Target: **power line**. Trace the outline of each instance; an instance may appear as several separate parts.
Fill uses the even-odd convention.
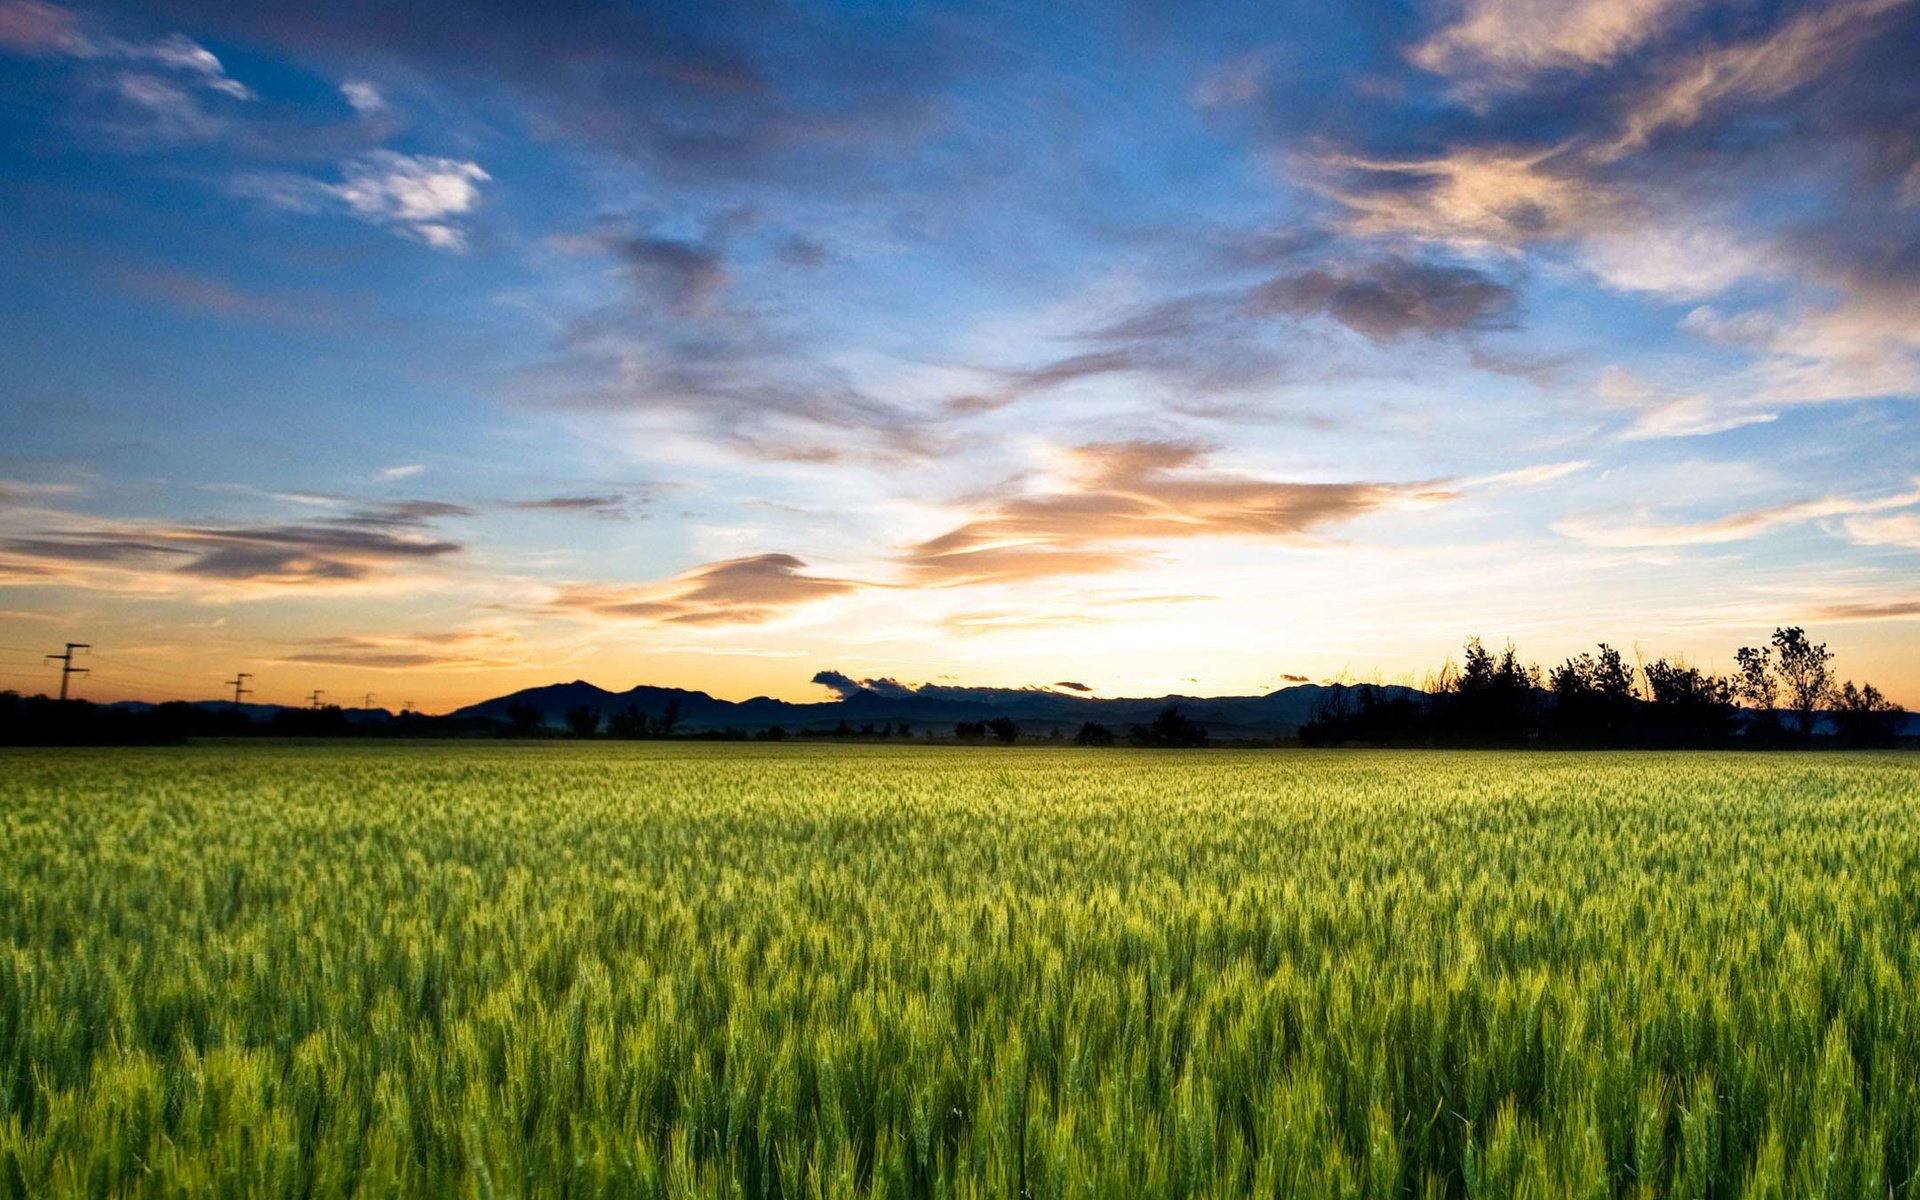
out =
[[[49,654],[45,656],[47,661],[57,661],[62,662],[59,699],[64,702],[69,698],[69,683],[72,675],[90,673],[88,668],[73,666],[73,660],[76,650],[91,650],[90,644],[66,643],[64,652],[59,654]]]
[[[96,654],[89,656],[98,662],[103,662],[116,667],[137,672],[189,680],[198,680],[203,678],[203,674],[198,672],[187,673],[152,667],[113,656]]]
[[[253,689],[246,686],[246,681],[253,677],[252,673],[238,672],[233,680],[227,681],[227,686],[231,686],[234,690],[234,697],[233,702],[237,710],[241,704],[244,696],[252,694]]]
[[[309,699],[311,707],[317,709],[321,706],[321,697],[325,694],[323,690],[319,689],[314,689],[310,695]]]

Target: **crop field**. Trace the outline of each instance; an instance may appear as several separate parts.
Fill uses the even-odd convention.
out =
[[[1911,756],[1214,752],[646,744],[202,747],[0,754],[0,1196],[366,1196],[1920,1197],[1920,770]]]

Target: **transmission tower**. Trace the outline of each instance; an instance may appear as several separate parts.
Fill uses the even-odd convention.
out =
[[[90,669],[73,665],[75,651],[92,649],[90,644],[66,643],[64,653],[46,655],[47,661],[57,661],[61,663],[60,700],[64,702],[69,698],[69,686],[72,675],[90,673]]]

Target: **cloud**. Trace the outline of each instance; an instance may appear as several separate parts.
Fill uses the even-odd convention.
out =
[[[1542,464],[1461,480],[1459,486],[1489,488],[1520,487],[1533,487],[1557,480],[1586,469],[1592,465],[1588,459],[1555,463]]]
[[[1849,538],[1858,544],[1920,549],[1920,514],[1905,513],[1893,515],[1871,517],[1867,516],[1853,517],[1842,523]]]
[[[821,670],[814,675],[810,682],[826,687],[835,693],[838,698],[844,699],[863,690],[862,685],[857,681],[841,672],[830,670]]]
[[[437,502],[418,501],[386,505],[304,523],[249,525],[172,525],[156,522],[101,522],[54,513],[46,529],[0,538],[0,578],[20,578],[111,591],[148,591],[176,587],[190,579],[228,586],[253,585],[293,589],[384,581],[398,571],[459,553],[461,544],[425,534],[431,520],[467,514],[466,509]]]
[[[559,496],[508,502],[507,508],[525,511],[574,512],[610,519],[625,519],[628,515],[628,497],[618,494]]]
[[[1513,288],[1474,268],[1391,259],[1280,276],[1256,289],[1251,298],[1253,310],[1297,315],[1322,314],[1375,341],[1393,341],[1410,334],[1432,335],[1511,326],[1518,303]]]
[[[471,213],[479,204],[479,184],[492,178],[475,163],[440,157],[405,155],[379,149],[347,164],[342,182],[327,188],[353,214],[371,223],[399,227],[438,249],[461,249],[465,243],[465,234],[450,220]]]
[[[1069,681],[1056,681],[1052,687],[1080,693],[1090,693],[1096,689],[1081,682]]]
[[[481,201],[480,186],[492,177],[476,163],[442,157],[406,155],[387,150],[376,150],[344,162],[339,183],[284,173],[254,173],[239,175],[228,184],[233,194],[282,211],[298,213],[344,212],[370,224],[388,228],[436,248],[458,252],[466,247],[466,232],[459,219],[475,213]]]
[[[1296,684],[1301,684],[1310,682],[1310,677],[1302,675],[1282,673],[1278,675],[1278,680],[1285,683]]]
[[[414,463],[391,466],[380,470],[377,474],[377,478],[383,481],[397,480],[412,477],[422,473],[425,469],[423,464]]]
[[[857,581],[806,574],[806,564],[790,554],[770,553],[705,564],[657,584],[636,588],[582,585],[560,589],[550,604],[557,610],[594,617],[678,625],[745,625],[766,623],[816,601],[853,592],[865,586]]]
[[[1515,287],[1476,266],[1389,254],[1346,256],[1327,253],[1313,266],[1298,263],[1257,283],[1162,299],[1073,335],[1071,340],[1088,348],[1029,367],[993,371],[993,386],[948,399],[945,410],[958,416],[994,411],[1036,393],[1115,375],[1134,374],[1159,379],[1186,392],[1228,392],[1273,380],[1298,356],[1283,352],[1277,337],[1298,333],[1302,321],[1330,321],[1377,345],[1391,345],[1410,337],[1443,338],[1512,327],[1519,307]],[[1299,260],[1299,248],[1280,256]]]
[[[1568,168],[1563,152],[1553,149],[1524,150],[1507,147],[1463,147],[1438,157],[1399,159],[1338,154],[1322,156],[1316,164],[1332,174],[1322,188],[1347,209],[1346,230],[1363,237],[1404,236],[1471,247],[1520,245],[1587,229],[1613,201],[1609,189]]]
[[[0,5],[0,47],[14,54],[49,55],[71,52],[70,48],[81,42],[75,18],[68,10],[36,0],[13,0]]]
[[[474,516],[474,510],[463,505],[437,500],[409,500],[377,503],[346,515],[327,519],[330,523],[378,528],[395,528],[418,527],[439,519]]]
[[[811,682],[827,688],[840,699],[847,699],[864,692],[892,699],[912,698],[983,704],[1033,699],[1036,695],[1051,695],[1051,688],[1030,686],[1018,688],[959,686],[931,683],[909,684],[890,677],[855,678],[836,670],[821,670],[812,677]],[[1063,683],[1051,687],[1093,691],[1084,685]]]
[[[1623,118],[1618,136],[1595,152],[1602,161],[1617,158],[1643,146],[1664,129],[1691,127],[1716,107],[1730,102],[1774,100],[1809,83],[1878,30],[1873,19],[1909,0],[1844,0],[1800,13],[1768,35],[1683,56],[1669,67],[1660,82],[1634,99]]]
[[[1604,524],[1590,517],[1570,517],[1552,525],[1556,532],[1585,542],[1612,547],[1666,547],[1722,544],[1746,540],[1779,528],[1832,517],[1851,517],[1920,505],[1920,490],[1874,499],[1862,499],[1831,496],[1741,512],[1706,522],[1671,524]],[[1915,528],[1915,517],[1883,518],[1884,530],[1897,536],[1901,526]],[[1875,521],[1866,521],[1868,534],[1875,532]],[[1856,521],[1845,523],[1851,535]]]
[[[254,91],[228,75],[219,58],[197,42],[177,33],[153,40],[137,41],[103,35],[87,30],[71,11],[39,0],[0,0],[0,50],[22,55],[66,58],[87,62],[134,65],[171,71],[185,76],[203,88],[240,100],[255,99]]]
[[[859,187],[859,174],[831,166],[898,152],[931,129],[941,88],[959,66],[977,62],[990,47],[955,46],[952,28],[907,10],[866,13],[857,21],[834,20],[832,11],[731,0],[689,5],[587,0],[560,6],[481,0],[455,5],[354,0],[322,5],[236,5],[224,0],[157,0],[154,7],[225,35],[320,61],[393,62],[408,72],[457,80],[468,94],[501,93],[537,136],[583,142],[644,163],[658,174],[703,180],[775,177],[814,188]]]
[[[998,583],[1053,576],[1113,571],[1140,564],[1149,556],[1144,543],[1202,537],[1248,537],[1303,541],[1316,530],[1380,510],[1422,506],[1454,499],[1456,494],[1433,484],[1333,483],[1281,482],[1202,469],[1205,452],[1195,444],[1171,441],[1126,441],[1081,445],[1065,455],[1066,481],[1052,490],[1002,500],[974,519],[908,549],[900,558],[913,582],[935,584]]]
[[[41,499],[78,493],[81,489],[76,484],[27,481],[0,479],[0,509],[21,506]]]
[[[1813,620],[1838,622],[1849,621],[1901,620],[1920,618],[1920,599],[1877,602],[1852,602],[1831,604],[1815,609],[1812,615]]]
[[[400,635],[333,636],[313,639],[297,649],[273,658],[275,662],[378,670],[452,670],[490,668],[513,665],[520,660],[509,652],[519,640],[511,631],[494,629]]]
[[[541,408],[601,414],[624,419],[649,435],[690,434],[755,459],[818,463],[883,461],[925,457],[937,439],[927,414],[875,394],[857,382],[789,318],[780,312],[720,302],[730,274],[723,248],[716,242],[689,242],[648,235],[565,239],[565,247],[609,254],[630,290],[622,298],[566,323],[550,362],[528,373],[527,402]]]
[[[625,266],[626,272],[637,288],[681,312],[695,312],[708,308],[729,279],[725,261],[717,248],[692,242],[651,236],[635,236],[608,240],[607,246]]]
[[[1603,371],[1596,386],[1596,397],[1604,404],[1632,414],[1632,424],[1621,435],[1624,440],[1701,436],[1776,420],[1778,415],[1773,409],[1756,407],[1752,396],[1726,400],[1708,395],[1658,388],[1620,368],[1609,368]]]
[[[1407,91],[1384,91],[1382,103],[1318,109],[1342,119],[1322,127],[1310,151],[1280,149],[1340,211],[1338,227],[1349,235],[1389,246],[1412,240],[1476,254],[1542,254],[1550,265],[1571,260],[1609,291],[1696,300],[1732,293],[1744,307],[1728,316],[1697,306],[1678,326],[1747,363],[1622,400],[1635,417],[1629,439],[1697,436],[1770,421],[1788,407],[1920,394],[1920,255],[1920,219],[1907,181],[1920,178],[1920,145],[1911,133],[1920,84],[1910,66],[1920,9],[1912,0],[1818,0],[1724,11],[1689,0],[1460,1],[1409,54],[1416,64],[1449,75],[1456,105],[1406,105]]]
[[[382,91],[373,83],[362,80],[347,80],[338,85],[342,96],[356,113],[364,117],[377,115],[387,110],[388,104]]]
[[[1694,5],[1692,0],[1465,0],[1455,20],[1409,51],[1409,58],[1424,69],[1456,78],[1470,95],[1520,86],[1542,70],[1578,69],[1607,65],[1650,41]]]

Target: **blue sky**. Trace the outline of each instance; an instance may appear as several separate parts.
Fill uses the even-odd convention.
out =
[[[1779,624],[1806,624],[1856,674],[1920,703],[1920,85],[1914,0],[1712,4],[1675,0],[1459,0],[1414,5],[454,4],[267,6],[200,0],[89,6],[0,0],[0,416],[0,686],[38,687],[40,653],[71,637],[98,645],[92,695],[197,696],[250,669],[268,700],[329,692],[442,707],[561,676],[809,697],[813,672],[1001,685],[1080,679],[1106,694],[1252,692],[1299,678],[1417,679],[1472,634],[1550,661],[1600,640],[1719,667]]]

